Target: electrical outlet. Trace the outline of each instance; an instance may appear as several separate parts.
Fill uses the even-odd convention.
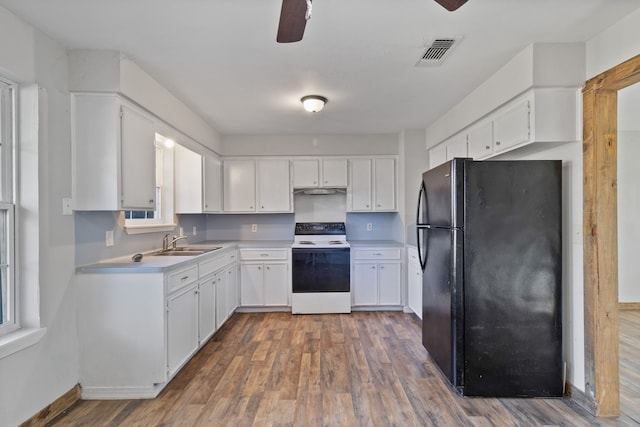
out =
[[[195,226],[193,226],[193,236],[196,236],[197,234],[197,227]]]
[[[179,235],[180,237],[184,236],[184,231],[183,227],[180,227],[179,230]]]
[[[72,199],[70,198],[63,198],[62,201],[62,214],[65,215],[71,215],[73,214],[72,209]]]
[[[253,232],[257,232],[258,226],[257,228],[257,224],[252,224],[251,227],[251,231]]]
[[[372,231],[373,228],[373,224],[371,223],[367,223],[367,231]]]
[[[110,230],[106,231],[106,246],[108,247],[112,247],[114,244],[114,234],[113,230]]]

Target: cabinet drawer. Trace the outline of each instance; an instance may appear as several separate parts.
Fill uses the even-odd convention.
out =
[[[199,262],[199,277],[201,278],[206,276],[217,271],[225,266],[234,262],[237,260],[237,254],[235,250],[225,254],[221,255]]]
[[[240,249],[240,259],[244,261],[245,260],[288,260],[289,249],[283,249]]]
[[[168,292],[169,294],[178,289],[184,286],[194,282],[198,279],[198,265],[193,265],[170,274],[168,277]]]
[[[389,260],[394,259],[392,260],[400,259],[400,248],[372,248],[370,249],[359,249],[353,250],[353,258],[356,260],[374,259],[372,260],[382,259]]]

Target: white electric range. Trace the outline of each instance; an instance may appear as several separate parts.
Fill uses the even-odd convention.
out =
[[[306,222],[308,223],[296,223],[295,229],[294,242],[292,246],[292,313],[297,314],[330,313],[351,313],[350,276],[350,251],[349,244],[346,239],[346,228],[344,223]]]

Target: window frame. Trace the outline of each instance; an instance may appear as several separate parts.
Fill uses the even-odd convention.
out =
[[[15,83],[0,77],[0,138],[0,210],[6,211],[6,223],[0,226],[5,227],[6,242],[0,241],[0,245],[5,246],[6,254],[6,276],[5,291],[0,290],[0,300],[4,300],[5,309],[0,308],[3,317],[9,316],[4,320],[0,318],[0,338],[21,328],[20,303],[20,291],[16,278],[16,268],[18,264],[16,257],[16,205],[15,201],[16,169],[15,161],[17,129],[17,91],[18,87]]]

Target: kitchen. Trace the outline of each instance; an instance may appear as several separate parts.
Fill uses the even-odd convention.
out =
[[[23,227],[31,220],[39,224],[39,246],[43,252],[28,250],[23,260],[39,267],[37,271],[24,271],[22,278],[30,282],[49,282],[34,289],[40,293],[40,310],[36,317],[47,330],[44,340],[26,350],[1,359],[0,366],[3,378],[10,379],[4,384],[25,384],[21,393],[15,393],[13,388],[3,386],[0,413],[7,414],[9,426],[23,421],[71,389],[78,379],[77,339],[72,331],[76,330],[75,266],[95,261],[159,247],[164,233],[149,235],[127,235],[116,225],[118,220],[112,213],[89,213],[72,217],[60,215],[60,200],[71,195],[71,177],[70,144],[60,141],[70,141],[69,112],[65,52],[58,44],[2,9],[2,40],[12,40],[15,46],[2,45],[3,70],[8,69],[6,76],[22,82],[36,81],[47,90],[48,106],[46,126],[50,129],[49,143],[54,145],[41,151],[38,159],[25,159],[33,162],[21,183],[26,189],[23,194],[40,194],[41,200],[27,201],[39,213],[33,218],[26,218]],[[300,138],[289,135],[234,135],[222,137],[208,130],[204,124],[190,117],[183,104],[153,101],[162,106],[160,115],[175,117],[175,126],[190,129],[189,134],[198,141],[210,141],[212,149],[231,156],[255,155],[316,156],[331,155],[398,156],[398,213],[347,214],[347,224],[355,215],[357,233],[372,234],[381,239],[404,240],[412,244],[416,189],[415,176],[426,168],[425,134],[430,148],[446,138],[446,119],[427,129],[406,128],[400,132],[371,135],[317,135]],[[183,214],[180,225],[191,235],[194,225],[200,234],[205,229],[209,239],[252,239],[251,224],[258,224],[257,237],[270,239],[270,232],[287,228],[291,239],[293,219],[284,220],[276,214],[203,217]],[[632,39],[615,37],[617,31],[636,34],[637,13],[621,20],[611,31],[587,44],[586,76],[591,77],[635,55]],[[584,389],[582,359],[580,348],[582,344],[582,329],[581,244],[569,253],[576,263],[568,272],[574,285],[569,287],[570,311],[575,318],[565,320],[570,326],[568,339],[569,377],[578,389]],[[579,159],[581,149],[573,146],[560,146],[538,157]],[[565,169],[574,188],[580,188],[581,161],[574,161]],[[571,190],[573,224],[582,224],[580,192]],[[114,230],[115,247],[104,246],[105,230]],[[616,49],[605,49],[598,44],[614,37]],[[34,181],[34,170],[41,174],[41,185]],[[159,87],[156,93],[168,96],[166,90]],[[367,223],[373,223],[373,232],[366,232]],[[338,103],[330,99],[327,108]],[[24,378],[24,372],[33,372],[29,378]],[[464,116],[462,109],[457,116]]]

